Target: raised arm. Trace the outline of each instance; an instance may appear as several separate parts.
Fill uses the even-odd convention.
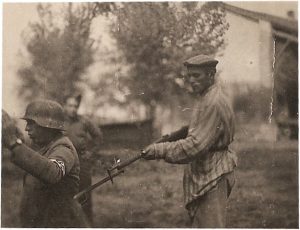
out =
[[[60,181],[65,175],[69,173],[75,162],[75,158],[73,154],[70,149],[64,146],[60,146],[55,149],[48,158],[39,154],[39,153],[33,150],[25,145],[21,145],[16,147],[12,150],[12,154],[11,158],[12,162],[33,176],[46,183],[54,184]]]

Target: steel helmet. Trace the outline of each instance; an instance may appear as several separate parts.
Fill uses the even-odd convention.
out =
[[[61,130],[65,130],[64,125],[64,114],[62,106],[58,103],[54,101],[48,100],[37,100],[28,104],[24,117],[22,117],[22,119],[27,120],[31,120],[35,121],[38,125],[43,127]]]

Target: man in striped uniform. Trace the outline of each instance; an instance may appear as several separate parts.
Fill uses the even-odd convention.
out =
[[[200,55],[187,60],[184,64],[187,68],[187,77],[194,94],[198,95],[199,99],[194,108],[186,138],[151,145],[146,148],[146,153],[144,158],[148,160],[162,159],[169,163],[176,164],[186,164],[183,182],[185,204],[191,218],[192,227],[207,228],[225,227],[227,199],[230,193],[234,183],[234,177],[233,173],[237,160],[235,153],[230,150],[229,146],[232,142],[234,137],[234,115],[229,102],[219,86],[215,82],[216,65],[218,61],[205,55]]]

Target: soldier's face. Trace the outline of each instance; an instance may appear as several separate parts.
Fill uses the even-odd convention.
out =
[[[194,94],[203,94],[203,91],[204,93],[206,89],[208,89],[211,84],[211,79],[204,70],[204,69],[197,67],[193,68],[188,68],[187,76],[188,82],[190,85]]]
[[[77,113],[79,106],[78,102],[74,99],[76,98],[68,98],[65,105],[65,110],[66,114],[70,117],[74,117],[78,114]]]
[[[38,125],[35,121],[29,120],[28,119],[25,130],[28,134],[29,137],[33,142],[34,143],[38,145],[42,145],[48,142],[48,138],[49,140],[47,129],[44,128]]]

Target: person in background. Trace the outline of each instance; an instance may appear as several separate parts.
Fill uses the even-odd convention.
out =
[[[78,153],[80,164],[80,180],[79,189],[80,191],[92,184],[92,175],[93,155],[99,155],[99,149],[103,140],[102,132],[101,132],[100,128],[93,124],[93,122],[87,118],[78,114],[78,110],[81,102],[81,95],[72,94],[66,97],[64,107],[65,112],[66,128],[66,133],[74,145]],[[87,194],[82,206],[84,211],[90,222],[92,226],[93,224],[92,200],[91,193]]]
[[[189,85],[195,95],[198,99],[193,111],[189,126],[184,128],[177,134],[173,140],[149,145],[145,150],[145,154],[144,158],[148,160],[161,159],[169,163],[176,164],[186,164],[183,181],[185,207],[188,211],[191,221],[191,226],[199,228],[224,228],[226,223],[226,208],[227,200],[234,184],[234,175],[233,173],[237,163],[237,159],[236,155],[229,147],[234,138],[234,116],[233,111],[227,98],[215,80],[216,68],[218,61],[206,55],[199,55],[187,60],[184,64],[187,69],[187,77]]]
[[[39,100],[31,103],[27,106],[25,114],[23,118],[27,123],[25,130],[34,144],[40,149],[37,151],[25,145],[23,136],[17,129],[13,121],[6,112],[2,112],[2,143],[3,147],[9,149],[11,153],[11,161],[26,172],[23,183],[23,187],[20,212],[21,227],[32,228],[40,228],[89,227],[86,219],[81,207],[72,197],[78,192],[79,182],[79,159],[75,148],[69,139],[63,135],[64,125],[64,117],[63,108],[58,103],[48,100]]]

